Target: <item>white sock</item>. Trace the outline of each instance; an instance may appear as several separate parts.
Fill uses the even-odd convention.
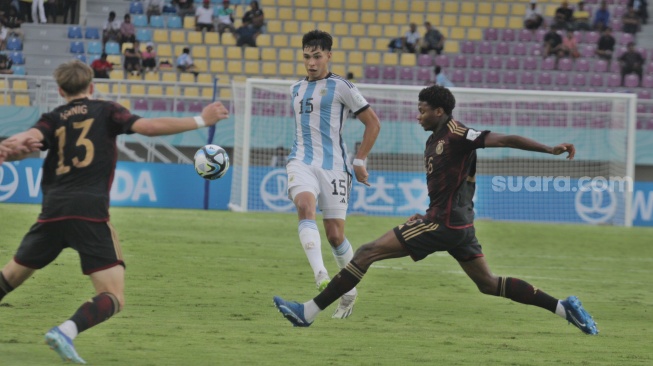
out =
[[[339,246],[335,248],[332,247],[332,251],[337,264],[341,269],[345,267],[352,259],[354,254],[350,242],[345,238],[343,242]],[[354,288],[346,293],[348,295],[353,295],[357,293],[355,286]]]
[[[566,311],[564,307],[561,302],[562,301],[558,301],[557,306],[555,312],[555,314],[563,318],[564,319],[566,319]]]
[[[324,265],[321,250],[321,238],[315,220],[300,220],[298,226],[299,239],[316,278],[320,272],[328,273],[328,272]]]
[[[72,340],[74,340],[78,334],[78,330],[76,324],[71,320],[66,320],[65,322],[60,325],[59,326],[60,331],[67,336]]]
[[[312,300],[309,301],[303,304],[304,306],[304,318],[309,322],[313,322],[316,317],[322,310],[320,310],[316,303]]]

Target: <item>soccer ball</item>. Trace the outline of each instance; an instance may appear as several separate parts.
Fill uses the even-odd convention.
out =
[[[229,158],[225,150],[221,146],[209,144],[199,149],[194,156],[194,164],[196,172],[202,177],[209,180],[214,180],[223,176],[227,171],[230,165]]]

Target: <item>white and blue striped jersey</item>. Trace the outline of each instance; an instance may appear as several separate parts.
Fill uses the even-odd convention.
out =
[[[309,81],[305,78],[291,85],[291,93],[292,107],[295,113],[295,140],[288,160],[297,159],[308,165],[320,167],[327,170],[350,171],[347,165],[347,151],[341,134],[345,120],[350,110],[357,114],[369,107],[368,103],[352,83],[337,75],[329,73],[326,78],[314,81]]]

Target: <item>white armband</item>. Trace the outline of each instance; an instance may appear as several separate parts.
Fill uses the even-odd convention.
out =
[[[354,159],[352,164],[354,165],[352,166],[365,166],[366,164],[366,160],[360,159]]]
[[[198,129],[206,126],[206,124],[204,120],[200,114],[199,116],[197,116],[193,117],[197,125],[197,127]]]

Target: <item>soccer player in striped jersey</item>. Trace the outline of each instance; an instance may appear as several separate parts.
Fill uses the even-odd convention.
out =
[[[45,340],[65,361],[81,364],[86,363],[76,352],[73,341],[78,334],[108,319],[119,312],[124,307],[124,287],[125,265],[117,235],[109,221],[109,197],[118,155],[116,141],[117,135],[137,133],[148,136],[169,135],[213,125],[219,121],[228,118],[228,110],[218,101],[203,108],[201,116],[178,118],[169,117],[141,118],[115,102],[91,99],[93,92],[93,70],[81,61],[75,60],[60,65],[53,74],[59,88],[59,94],[66,100],[65,104],[41,116],[34,126],[5,140],[0,143],[0,165],[3,161],[19,160],[40,148],[49,150],[43,164],[43,178],[41,184],[43,195],[42,209],[37,221],[24,237],[15,255],[0,272],[0,301],[36,272],[56,259],[63,249],[70,247],[78,252],[83,273],[89,276],[95,290],[95,296],[81,305],[72,317],[46,333]]]
[[[547,146],[525,137],[474,130],[453,119],[452,112],[455,106],[455,98],[447,88],[435,85],[422,90],[419,95],[417,120],[424,129],[433,132],[427,141],[424,156],[428,192],[430,203],[425,215],[415,213],[407,222],[392,229],[376,240],[360,247],[349,264],[336,275],[322,292],[313,299],[302,304],[287,301],[275,296],[274,302],[283,315],[296,326],[309,326],[318,314],[342,295],[358,284],[373,262],[385,259],[409,256],[416,262],[437,251],[448,251],[483,294],[505,297],[520,303],[541,307],[564,318],[587,334],[598,334],[596,324],[574,295],[560,301],[526,282],[516,278],[495,276],[490,270],[475,234],[473,202],[476,168],[476,149],[504,147],[558,155],[567,153],[570,160],[574,158],[575,150],[573,144],[563,143],[553,147]]]
[[[326,32],[315,30],[305,34],[302,39],[303,59],[307,77],[294,83],[290,89],[293,109],[295,114],[295,140],[286,165],[288,180],[288,193],[298,212],[298,230],[300,242],[312,268],[318,289],[322,290],[329,283],[329,276],[322,259],[320,234],[316,222],[316,208],[318,204],[323,214],[323,223],[329,243],[338,266],[343,269],[353,257],[353,250],[344,233],[346,215],[350,194],[352,172],[358,182],[369,186],[366,158],[372,148],[380,130],[380,124],[378,118],[366,100],[352,83],[328,71],[333,38]],[[365,126],[362,140],[351,167],[348,162],[346,147],[341,134],[343,125],[350,110]],[[334,314],[333,318],[347,318],[351,313],[358,292],[353,288],[344,293]]]

